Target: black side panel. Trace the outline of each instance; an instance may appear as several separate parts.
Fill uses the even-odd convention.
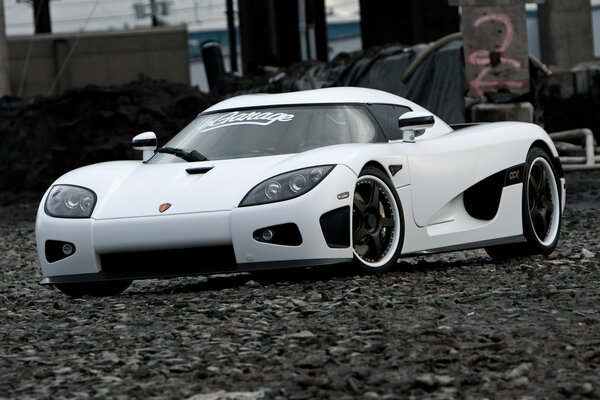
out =
[[[488,177],[474,185],[465,191],[463,197],[465,208],[468,214],[475,218],[483,220],[490,220],[494,218],[498,210],[503,187],[522,183],[524,178],[524,163],[499,172]]]
[[[522,183],[524,179],[524,164],[520,164],[522,165],[515,166],[507,169],[505,173],[505,181],[504,186],[510,186],[510,185]]]
[[[322,215],[320,219],[320,223],[327,245],[331,248],[346,248],[350,246],[350,206],[346,206],[328,212]]]
[[[465,208],[468,214],[475,218],[483,220],[492,220],[498,211],[502,190],[504,186],[506,172],[503,170],[483,180],[466,190],[463,198]]]

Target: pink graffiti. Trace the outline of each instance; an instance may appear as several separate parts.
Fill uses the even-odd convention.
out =
[[[484,66],[476,78],[470,82],[470,85],[480,98],[484,95],[482,87],[495,88],[522,88],[525,82],[507,81],[486,81],[485,78],[491,71],[490,50],[480,49],[471,53],[468,57],[468,62],[473,65]],[[503,24],[505,28],[505,32],[502,43],[496,52],[500,54],[499,60],[501,64],[508,64],[515,68],[521,68],[522,64],[517,60],[503,56],[510,46],[514,36],[514,27],[509,17],[505,14],[493,13],[478,18],[473,24],[473,28],[477,28],[482,24],[489,21],[497,21]]]
[[[494,81],[484,80],[484,79],[491,71],[491,67],[484,67],[475,79],[470,82],[470,86],[475,90],[479,97],[482,97],[484,94],[482,88],[486,87],[491,88],[515,88],[522,89],[525,85],[525,83],[521,81],[506,81],[492,80]]]

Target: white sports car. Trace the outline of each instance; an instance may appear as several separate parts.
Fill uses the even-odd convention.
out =
[[[43,276],[41,284],[51,284],[70,296],[118,294],[136,279],[346,263],[374,272],[388,270],[400,256],[484,247],[493,258],[552,252],[558,240],[565,195],[565,182],[557,152],[546,132],[534,124],[507,122],[451,127],[417,104],[385,92],[361,88],[332,88],[290,93],[245,95],[229,99],[208,108],[160,149],[152,131],[135,136],[132,147],[143,151],[143,161],[108,162],[80,168],[61,176],[45,193],[38,211],[36,225],[37,244]]]

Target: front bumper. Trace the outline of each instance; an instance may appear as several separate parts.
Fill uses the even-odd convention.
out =
[[[346,207],[349,220],[356,175],[348,168],[339,164],[317,187],[300,197],[276,203],[211,212],[97,220],[93,219],[68,219],[49,217],[43,210],[44,198],[38,212],[36,223],[36,239],[43,278],[40,284],[47,284],[118,279],[139,279],[232,272],[338,263],[351,260],[353,255],[352,247],[328,246],[320,221],[323,214]],[[255,239],[255,232],[262,228],[283,224],[295,224],[302,236],[302,244],[293,246],[267,243]],[[55,262],[48,262],[45,251],[45,244],[49,240],[73,243],[75,250],[73,254]],[[342,228],[350,238],[350,222]],[[349,192],[349,197],[339,199],[337,194]]]

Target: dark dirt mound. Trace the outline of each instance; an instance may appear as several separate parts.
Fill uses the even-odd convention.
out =
[[[105,87],[89,86],[68,92],[58,97],[37,97],[28,101],[5,97],[0,100],[0,191],[22,192],[27,191],[42,192],[54,180],[67,171],[84,165],[111,160],[140,158],[130,147],[132,136],[150,130],[156,132],[160,145],[164,143],[213,102],[207,95],[190,86],[163,81],[139,80],[125,85]]]

